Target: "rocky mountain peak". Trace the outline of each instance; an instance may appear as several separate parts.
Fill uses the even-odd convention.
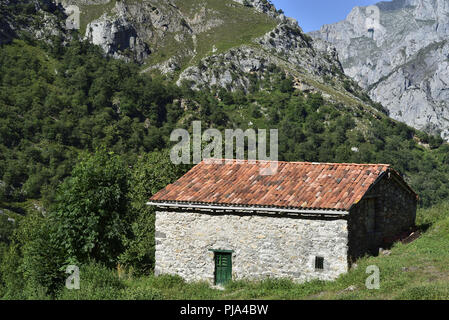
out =
[[[241,4],[246,6],[250,6],[255,8],[259,11],[270,15],[274,17],[279,15],[274,5],[268,1],[266,0],[232,0],[234,1]]]
[[[324,26],[318,31],[310,33],[312,37],[322,39],[329,42],[336,47],[346,74],[355,79],[360,85],[368,90],[371,98],[381,103],[389,110],[392,117],[419,129],[423,129],[433,133],[439,133],[449,141],[449,94],[448,90],[449,76],[448,53],[449,25],[449,2],[445,0],[395,0],[390,2],[381,2],[371,7],[355,7],[344,21]]]

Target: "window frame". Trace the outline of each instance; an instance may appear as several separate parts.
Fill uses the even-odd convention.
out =
[[[316,271],[321,271],[325,270],[325,258],[322,256],[315,256],[314,263],[315,272]]]

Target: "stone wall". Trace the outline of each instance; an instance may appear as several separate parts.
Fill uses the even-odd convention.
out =
[[[205,281],[214,284],[214,253],[209,250],[232,250],[233,280],[273,278],[288,278],[300,282],[313,279],[332,280],[348,270],[347,252],[348,234],[346,219],[323,220],[265,215],[251,215],[247,213],[221,214],[177,210],[179,211],[157,211],[156,216],[156,274],[177,274],[189,281]],[[324,270],[315,270],[315,256],[324,257]]]
[[[350,218],[348,222],[349,236],[349,258],[351,262],[367,254],[377,254],[379,247],[387,247],[402,233],[411,230],[415,225],[417,202],[416,196],[401,186],[392,173],[390,177],[386,174],[364,197],[350,212]]]

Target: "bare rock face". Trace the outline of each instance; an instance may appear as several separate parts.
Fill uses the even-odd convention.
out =
[[[52,36],[61,36],[66,39],[70,39],[69,35],[65,33],[65,29],[62,23],[54,13],[60,10],[57,5],[50,0],[21,0],[20,2],[16,0],[2,0],[0,3],[0,44],[9,43],[22,32],[28,33],[38,39],[48,43],[52,41]],[[20,9],[15,10],[13,6],[28,5],[29,15],[19,14]]]
[[[269,60],[259,52],[249,47],[239,47],[231,50],[224,54],[210,56],[202,60],[199,66],[193,66],[188,68],[181,74],[177,84],[180,85],[185,81],[190,82],[190,86],[194,89],[200,89],[204,87],[216,86],[225,88],[233,91],[239,88],[247,88],[249,85],[249,80],[246,74],[251,73],[260,79],[263,78],[263,74],[269,65]]]
[[[395,0],[390,2],[382,2],[370,7],[355,7],[344,21],[324,26],[318,31],[310,33],[312,37],[327,41],[336,47],[346,74],[355,79],[360,85],[368,90],[372,99],[383,104],[389,111],[392,118],[402,121],[418,129],[423,129],[433,133],[439,133],[449,141],[449,58],[448,54],[449,26],[449,0]]]
[[[183,41],[186,37],[194,32],[191,27],[183,17],[173,1],[159,0],[149,0],[147,1],[134,1],[130,2],[122,1],[116,1],[113,8],[105,11],[101,17],[88,23],[86,29],[85,38],[98,45],[102,48],[105,53],[116,58],[127,60],[132,60],[139,63],[143,63],[148,56],[153,52],[152,46],[157,46],[161,40],[167,39],[171,35],[175,33],[178,41]],[[111,0],[67,0],[69,3],[79,5],[95,5],[102,4],[107,5],[112,3]],[[196,25],[194,20],[191,25]],[[88,6],[86,10],[90,10]]]
[[[125,16],[119,16],[115,19],[111,19],[105,14],[99,19],[87,25],[86,38],[90,40],[92,43],[100,46],[106,54],[110,55],[116,58],[121,58],[125,60],[130,60],[130,55],[134,58],[133,60],[141,62],[149,55],[150,51],[148,47],[141,39],[132,25],[127,20]]]
[[[272,4],[266,0],[232,0],[234,1],[247,6],[251,6],[255,8],[259,11],[267,14],[273,17],[275,17],[279,16],[279,14],[273,4]]]
[[[137,3],[131,6],[127,5],[123,2],[117,2],[111,12],[105,12],[100,18],[89,23],[86,28],[85,38],[102,48],[105,53],[116,58],[120,58],[126,60],[132,60],[138,62],[142,62],[149,56],[151,50],[145,40],[154,35],[154,27],[162,28],[166,23],[155,10],[150,9],[142,3]]]
[[[249,75],[263,81],[266,72],[273,66],[283,65],[288,70],[298,71],[319,79],[326,76],[334,77],[337,72],[344,72],[338,60],[335,48],[330,46],[325,48],[330,50],[325,50],[317,44],[318,48],[315,47],[315,43],[311,38],[304,34],[294,19],[286,19],[273,30],[253,41],[253,45],[234,48],[224,53],[210,56],[202,60],[199,65],[190,67],[181,73],[177,84],[181,85],[183,81],[189,81],[195,90],[205,86],[218,86],[234,91],[238,89],[246,90],[250,85]]]
[[[179,42],[189,41],[194,36],[206,32],[224,23],[218,16],[214,16],[198,1],[199,6],[195,16],[186,16],[177,8],[176,1],[168,0],[147,0],[134,2],[117,1],[111,12],[106,12],[99,18],[91,22],[87,25],[85,37],[95,44],[99,45],[110,56],[127,60],[132,60],[142,63],[152,52],[151,45],[158,46],[159,42],[175,34],[175,40]],[[239,3],[276,18],[285,19],[275,8],[272,4],[265,0],[233,0],[233,2]],[[113,0],[61,0],[67,5],[106,5],[111,4]],[[169,72],[177,69],[166,65],[174,63],[166,61],[161,68]]]

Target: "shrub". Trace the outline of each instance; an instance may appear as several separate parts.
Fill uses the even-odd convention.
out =
[[[154,220],[155,222],[154,208],[149,207],[146,203],[150,196],[162,189],[167,185],[174,182],[178,178],[187,170],[186,166],[175,165],[170,161],[170,157],[168,151],[160,153],[156,152],[144,155],[137,163],[131,177],[129,196],[130,202],[130,216],[132,220],[131,228],[132,234],[125,241],[125,251],[120,257],[120,262],[136,275],[151,274],[154,264]]]
[[[3,261],[6,254],[7,248],[6,244],[0,242],[0,299],[3,297],[6,291],[5,284],[3,280],[1,264],[2,260]]]
[[[435,223],[435,222],[443,220],[445,218],[449,217],[449,204],[448,202],[444,202],[427,209],[419,209],[417,213],[416,224],[419,226],[425,226],[423,227],[429,226]]]
[[[64,273],[61,269],[64,263],[64,257],[63,253],[58,246],[50,239],[50,235],[54,226],[48,222],[48,218],[43,216],[40,212],[29,212],[25,218],[21,219],[14,235],[14,244],[17,248],[15,254],[20,257],[20,266],[18,269],[21,273],[16,275],[23,283],[25,296],[29,299],[44,299],[47,295],[54,296],[64,281]]]
[[[57,192],[56,203],[51,214],[52,223],[55,227],[51,238],[66,251],[67,261],[73,264],[87,262],[90,258],[111,266],[115,266],[118,255],[123,251],[123,237],[129,235],[130,230],[129,226],[131,222],[127,217],[128,209],[129,172],[127,166],[118,155],[101,150],[90,156],[86,156],[74,169],[70,178],[66,179]]]
[[[2,297],[5,299],[24,299],[25,297],[23,293],[24,285],[23,280],[23,276],[20,270],[21,258],[19,252],[18,246],[14,245],[10,245],[8,249],[4,249],[2,259],[0,262],[0,271],[1,281],[3,288]]]
[[[7,243],[7,245],[10,241],[10,239],[14,229],[14,225],[15,224],[10,221],[9,222],[8,216],[4,214],[0,214],[0,243]]]

